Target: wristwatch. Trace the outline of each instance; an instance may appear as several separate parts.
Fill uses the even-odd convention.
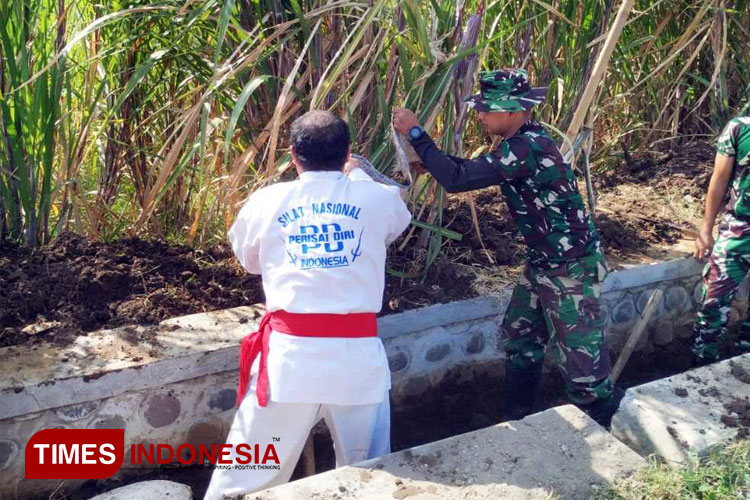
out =
[[[425,132],[424,128],[420,125],[415,125],[409,129],[409,136],[411,140],[416,140],[420,138]]]

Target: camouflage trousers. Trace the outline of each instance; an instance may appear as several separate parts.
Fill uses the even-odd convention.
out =
[[[720,343],[726,336],[732,302],[736,295],[738,288],[750,269],[750,222],[741,221],[728,214],[723,218],[719,228],[719,234],[708,262],[703,272],[702,304],[699,309],[694,329],[695,333],[693,351],[696,356],[707,361],[716,361],[719,357]],[[750,320],[746,319],[739,327],[737,343],[744,350],[750,350]]]
[[[591,256],[569,261],[551,269],[542,269],[527,265],[514,290],[501,330],[505,343],[507,363],[518,369],[541,368],[546,347],[550,342],[554,346],[556,360],[565,380],[568,394],[573,403],[589,404],[597,400],[607,400],[612,396],[611,365],[609,353],[604,341],[604,331],[605,315],[600,303],[600,286],[607,273],[606,262],[601,252]]]

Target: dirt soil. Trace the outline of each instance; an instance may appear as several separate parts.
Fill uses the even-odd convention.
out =
[[[95,242],[71,233],[64,233],[49,246],[32,251],[24,248],[8,246],[0,247],[0,347],[42,338],[65,344],[77,335],[97,329],[132,324],[150,324],[173,316],[250,304],[263,301],[259,278],[248,274],[237,264],[228,248],[218,247],[205,251],[153,241],[126,239],[109,244]]]
[[[0,347],[43,340],[64,344],[89,331],[129,324],[153,324],[169,317],[263,302],[263,294],[259,279],[244,272],[226,244],[205,250],[131,238],[105,244],[92,241],[67,232],[45,247],[34,250],[0,244]],[[690,242],[683,228],[694,228],[699,218],[710,173],[713,153],[709,146],[685,146],[667,154],[645,154],[594,175],[598,197],[596,221],[612,268],[622,263],[639,263],[687,255]],[[441,253],[425,274],[426,249],[415,244],[422,231],[417,229],[403,251],[398,250],[403,238],[391,246],[382,314],[493,293],[514,282],[524,262],[524,245],[514,229],[498,187],[491,187],[474,194],[481,240],[477,234],[468,194],[448,195],[441,223],[447,228],[463,235],[461,242],[445,238]]]

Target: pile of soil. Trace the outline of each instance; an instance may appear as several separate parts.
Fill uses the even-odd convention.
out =
[[[663,152],[657,151],[648,151],[636,154],[629,158],[623,160],[616,166],[593,176],[594,185],[597,190],[604,191],[625,183],[651,186],[666,190],[680,189],[684,195],[690,195],[697,198],[705,196],[712,171],[715,154],[715,149],[708,143],[703,141],[686,144]]]
[[[673,244],[680,238],[693,238],[691,231],[696,228],[702,216],[703,206],[713,167],[715,151],[706,141],[686,144],[664,152],[652,151],[640,153],[621,161],[613,167],[592,176],[598,196],[601,210],[597,213],[596,220],[607,255],[619,257],[640,252],[650,245]]]
[[[71,233],[64,233],[49,246],[33,250],[0,243],[0,347],[44,339],[64,344],[89,331],[129,324],[153,324],[169,317],[264,302],[260,278],[248,274],[240,267],[227,244],[203,250],[160,242],[130,238],[102,244]],[[486,294],[513,283],[524,261],[525,250],[497,186],[475,193],[476,218],[472,216],[470,196],[465,194],[447,196],[441,225],[462,235],[461,241],[444,238],[438,258],[424,271],[430,244],[416,245],[423,230],[415,230],[402,251],[403,236],[390,249],[382,315]],[[653,244],[670,244],[683,235],[674,225],[687,223],[674,219],[654,193],[671,193],[675,196],[690,196],[700,205],[710,176],[713,150],[705,144],[680,148],[668,153],[641,154],[595,177],[602,202],[595,218],[608,258],[639,254]],[[614,196],[630,192],[632,196]]]
[[[240,266],[228,245],[219,245],[204,251],[185,246],[129,238],[110,243],[99,243],[72,233],[65,233],[48,246],[33,250],[11,245],[0,245],[0,347],[44,340],[63,345],[90,331],[132,324],[150,325],[171,317],[265,302],[260,277],[249,274]],[[474,296],[470,276],[455,269],[443,254],[435,263],[425,281],[419,272],[412,278],[387,277],[383,314]],[[390,260],[392,266],[411,266],[415,251],[394,256]]]
[[[64,233],[49,246],[34,250],[8,245],[0,247],[0,346],[14,345],[42,338],[63,344],[88,331],[128,324],[151,324],[170,317],[261,302],[263,298],[259,277],[247,274],[236,262],[229,248],[217,247],[204,251],[167,243],[130,238],[107,244],[95,242],[71,233]],[[37,327],[24,329],[29,324]]]

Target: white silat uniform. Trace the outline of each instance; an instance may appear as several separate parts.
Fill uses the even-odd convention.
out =
[[[355,169],[348,177],[340,172],[307,171],[298,180],[276,184],[253,193],[243,207],[228,235],[234,251],[243,267],[253,274],[262,274],[267,311],[285,311],[289,313],[330,314],[374,313],[381,309],[385,275],[386,247],[402,233],[412,219],[398,189],[374,182],[360,169]],[[227,439],[228,444],[259,444],[262,449],[272,442],[278,455],[280,470],[216,469],[204,499],[210,500],[258,490],[288,482],[311,429],[320,418],[324,418],[333,438],[337,467],[390,453],[390,419],[388,397],[390,374],[384,348],[379,338],[327,338],[290,335],[273,330],[269,338],[267,362],[268,386],[268,406],[261,407],[255,392],[259,360],[253,364],[251,385],[238,410]]]

